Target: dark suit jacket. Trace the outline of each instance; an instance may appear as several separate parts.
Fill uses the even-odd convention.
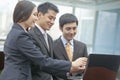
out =
[[[48,50],[47,45],[46,43],[43,35],[41,31],[35,26],[35,27],[30,30],[29,33],[34,42],[34,43],[43,54],[49,56],[49,57],[53,57],[53,41],[51,37],[47,34],[48,38],[49,48]],[[39,69],[39,65],[33,64],[32,65],[32,78],[33,76],[32,80],[50,80],[51,79],[51,75],[42,71]]]
[[[61,60],[55,60],[44,55],[43,54],[34,44],[32,40],[29,36],[27,32],[25,32],[23,28],[19,25],[18,24],[14,24],[12,27],[11,31],[9,33],[5,42],[4,47],[5,61],[4,68],[0,76],[0,80],[32,80],[31,75],[31,61],[39,65],[41,70],[42,70],[49,73],[54,74],[58,73],[58,71],[62,72],[65,71],[63,72],[68,72],[70,70],[71,64],[70,62]]]
[[[59,39],[55,40],[54,43],[54,58],[62,60],[67,60],[68,62],[69,59],[66,52],[64,45],[60,37]],[[74,46],[73,59],[73,61],[80,57],[87,57],[88,53],[87,52],[87,48],[85,44],[79,41],[75,40],[73,40]],[[63,79],[59,79],[57,80],[61,80]]]

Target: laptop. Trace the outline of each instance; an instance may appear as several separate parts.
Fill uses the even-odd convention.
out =
[[[104,54],[90,54],[88,58],[88,62],[86,68],[86,69],[83,75],[83,79],[82,80],[118,80],[116,78],[118,74],[117,74],[119,69],[120,63],[120,55],[116,55]],[[82,79],[78,79],[80,80]]]

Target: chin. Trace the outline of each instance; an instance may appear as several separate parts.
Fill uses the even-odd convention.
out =
[[[45,30],[50,30],[50,28],[49,28]]]
[[[30,26],[33,27],[36,25],[34,24],[32,25]]]

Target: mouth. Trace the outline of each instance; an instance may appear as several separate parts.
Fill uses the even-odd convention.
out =
[[[47,24],[50,26],[51,26],[54,24],[52,23]]]
[[[51,25],[50,23],[49,28],[51,28],[52,24]]]
[[[53,26],[50,24],[49,23],[48,28],[51,28]]]
[[[75,37],[72,35],[71,35],[67,38],[72,39]]]

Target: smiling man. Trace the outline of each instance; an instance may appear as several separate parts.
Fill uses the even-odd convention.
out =
[[[34,43],[37,47],[43,54],[48,56],[49,57],[53,57],[53,41],[49,34],[48,35],[46,31],[50,29],[54,23],[54,22],[56,18],[56,16],[59,11],[56,5],[53,4],[49,2],[45,2],[45,3],[40,4],[37,9],[38,11],[38,20],[37,20],[34,28],[33,28],[29,31],[29,35],[30,35],[34,42]],[[49,74],[40,70],[38,65],[34,64],[32,64],[32,80],[51,80],[51,77],[53,77]]]
[[[87,57],[88,53],[87,54],[87,49],[85,44],[79,41],[74,39],[75,34],[76,36],[77,31],[78,21],[76,17],[77,16],[72,15],[74,14],[67,13],[65,14],[64,14],[60,17],[59,22],[59,27],[62,33],[62,35],[61,37],[54,41],[54,49],[53,47],[54,51],[54,58],[64,60],[70,61],[74,61],[75,59],[80,58],[84,60],[84,59],[82,58]],[[71,76],[75,76],[76,77],[76,75],[78,76],[77,77],[80,77],[81,74],[77,74],[71,74]],[[68,49],[66,49],[68,45],[69,42],[69,51],[68,53]],[[63,79],[57,78],[56,80],[65,80]],[[63,77],[63,74],[60,75]]]

